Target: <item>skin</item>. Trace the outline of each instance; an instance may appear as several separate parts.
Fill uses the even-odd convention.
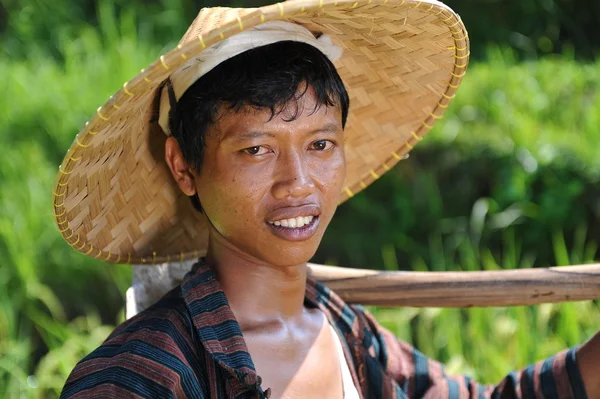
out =
[[[302,113],[296,120],[289,121],[290,113],[285,110],[271,119],[270,110],[246,109],[237,114],[223,113],[207,134],[203,163],[200,174],[193,170],[184,159],[175,138],[167,138],[165,157],[175,180],[186,195],[198,194],[205,213],[210,221],[207,259],[218,279],[240,326],[264,388],[272,388],[272,397],[293,398],[324,397],[341,398],[343,393],[339,360],[336,345],[325,317],[319,310],[304,308],[307,269],[306,264],[316,252],[324,232],[336,209],[346,172],[340,107],[316,107],[314,93],[310,89],[297,101]],[[308,205],[319,212],[317,229],[310,238],[300,241],[290,241],[274,235],[267,222],[282,212],[296,212],[299,206]]]
[[[577,360],[578,364],[586,390],[588,398],[591,399],[600,398],[600,331],[594,337],[580,347],[577,351]]]
[[[342,398],[341,371],[334,339],[322,312],[303,307],[306,285],[307,263],[316,251],[325,230],[335,211],[346,172],[340,109],[336,107],[315,107],[314,93],[309,89],[298,103],[303,112],[296,120],[289,121],[289,113],[283,112],[271,119],[270,111],[246,109],[238,113],[223,113],[208,133],[201,172],[194,171],[184,159],[175,138],[167,138],[165,159],[180,189],[188,196],[198,193],[205,213],[210,221],[208,260],[214,270],[240,326],[264,388],[271,387],[272,397],[291,398]],[[273,234],[267,223],[279,210],[292,211],[305,203],[319,209],[319,226],[311,237],[302,241],[288,241]],[[589,399],[600,397],[600,332],[577,350],[577,360]]]

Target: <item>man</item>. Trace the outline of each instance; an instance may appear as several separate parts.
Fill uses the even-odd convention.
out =
[[[341,198],[345,200],[379,176],[415,144],[445,109],[463,75],[468,55],[466,35],[456,14],[440,3],[372,2],[294,1],[248,12],[218,9],[201,12],[176,51],[164,56],[102,108],[73,146],[57,182],[55,210],[64,237],[79,251],[117,262],[126,254],[129,260],[156,261],[195,250],[205,253],[180,285],[157,303],[117,328],[103,344],[79,363],[65,384],[62,397],[322,398],[523,397],[599,397],[600,337],[520,372],[510,374],[496,386],[481,386],[467,377],[447,377],[441,365],[396,339],[359,306],[348,306],[329,289],[308,277],[306,264],[314,254]],[[160,142],[163,161],[152,163],[158,123],[168,137]],[[350,97],[358,105],[350,112]]]

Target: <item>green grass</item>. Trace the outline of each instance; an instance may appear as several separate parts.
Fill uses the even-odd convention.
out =
[[[107,44],[106,40],[93,30],[85,30],[74,40],[65,40],[63,50],[64,62],[59,62],[33,46],[27,60],[0,59],[0,69],[8,79],[1,79],[0,90],[7,95],[0,100],[0,145],[6,150],[0,158],[0,265],[0,362],[0,397],[55,397],[75,363],[99,344],[123,317],[116,311],[123,302],[123,293],[130,281],[130,269],[126,266],[108,266],[77,254],[62,241],[55,226],[52,213],[52,191],[58,165],[70,143],[91,112],[117,88],[120,83],[133,75],[161,49],[136,42],[134,37]],[[108,53],[103,52],[108,45],[113,50]],[[95,81],[94,88],[89,87],[89,81]],[[111,326],[102,326],[103,321]]]
[[[398,336],[415,346],[427,355],[446,364],[450,374],[468,374],[483,383],[497,383],[510,371],[518,369],[548,357],[566,348],[580,344],[589,338],[598,330],[600,321],[600,306],[593,300],[580,302],[497,308],[442,309],[436,308],[406,308],[398,309],[376,308],[371,309],[379,322]],[[436,238],[432,240],[431,251],[438,253],[439,259],[458,259],[458,263],[450,265],[437,265],[437,270],[491,270],[525,268],[530,266],[532,259],[520,249],[509,227],[504,239],[504,256],[496,258],[487,250],[480,250],[467,239],[456,246],[452,245],[451,239]],[[556,264],[561,265],[588,263],[594,260],[582,244],[568,255],[562,234],[556,233],[553,248],[556,255]],[[579,235],[581,241],[591,245],[596,244],[585,237],[585,231],[581,229]],[[417,262],[413,265],[416,270],[426,271],[431,268]]]
[[[499,153],[521,150],[520,158],[525,168],[534,168],[539,164],[577,162],[581,168],[596,176],[600,175],[600,160],[597,156],[596,144],[600,138],[600,72],[600,60],[588,63],[577,63],[568,56],[543,58],[537,61],[517,63],[512,52],[506,49],[491,48],[488,52],[488,59],[483,63],[475,63],[470,66],[450,110],[439,124],[426,138],[423,145],[428,142],[460,145],[492,147]]]
[[[414,345],[427,355],[444,363],[449,374],[468,374],[483,383],[497,383],[510,372],[546,358],[564,349],[581,343],[597,331],[600,320],[599,307],[590,301],[576,303],[548,304],[532,307],[450,309],[438,309],[434,308],[418,309],[411,308],[397,309],[374,309],[373,313],[380,323],[401,338]]]
[[[0,396],[10,398],[55,398],[76,361],[96,347],[122,318],[123,295],[130,281],[129,267],[108,265],[80,255],[63,242],[53,222],[51,202],[55,175],[60,161],[78,130],[107,97],[160,53],[161,47],[138,41],[131,18],[109,23],[102,34],[86,28],[75,37],[63,38],[60,47],[61,57],[50,57],[41,49],[31,46],[27,59],[0,58],[0,70],[5,78],[0,81],[0,147],[4,150],[0,160],[0,317]],[[491,52],[489,61],[472,66],[455,102],[445,118],[423,143],[484,146],[498,150],[522,148],[524,162],[561,163],[564,153],[582,165],[582,171],[594,175],[599,171],[595,150],[599,135],[600,101],[598,97],[600,61],[581,65],[569,59],[551,59],[519,65],[505,52]],[[485,382],[496,382],[509,371],[581,342],[600,326],[600,313],[596,303],[583,303],[492,309],[441,310],[437,309],[374,309],[380,322],[402,338],[417,345],[425,353],[448,364],[449,372],[466,372]],[[476,236],[450,236],[432,233],[428,243],[433,261],[427,264],[417,257],[410,266],[416,270],[470,270],[529,267],[533,262],[508,224],[501,257],[480,246]],[[559,228],[548,245],[559,265],[592,261],[597,243],[587,236],[584,224],[576,238],[566,243]],[[385,267],[396,268],[395,248],[381,244]],[[463,217],[475,231],[483,223],[475,211]]]

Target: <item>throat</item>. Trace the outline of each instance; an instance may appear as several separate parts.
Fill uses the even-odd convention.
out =
[[[304,299],[306,294],[307,268],[306,264],[286,267],[278,267],[245,259],[236,258],[226,259],[208,260],[223,290],[231,308],[242,329],[247,328],[253,328],[257,325],[266,325],[291,322],[302,317],[304,310]]]

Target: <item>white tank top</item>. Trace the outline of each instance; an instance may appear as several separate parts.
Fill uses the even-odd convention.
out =
[[[352,379],[352,378],[348,364],[345,358],[341,342],[339,337],[333,326],[329,325],[331,331],[334,337],[338,351],[340,362],[342,374],[343,389],[344,395],[344,399],[359,399],[360,397]]]

